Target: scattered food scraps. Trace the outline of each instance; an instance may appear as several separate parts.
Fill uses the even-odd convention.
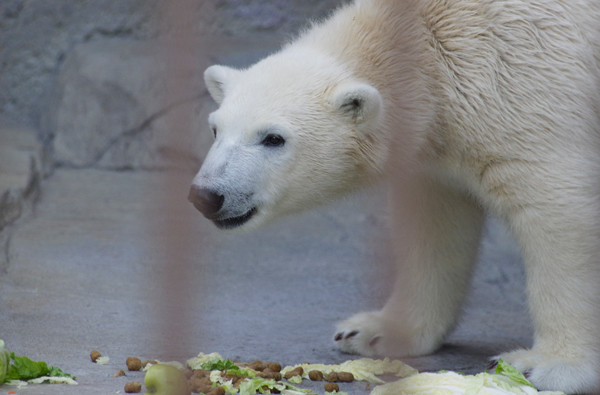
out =
[[[139,382],[127,382],[124,387],[124,391],[127,393],[137,393],[141,392],[142,386],[143,385]]]
[[[92,362],[96,363],[97,361],[102,355],[98,350],[92,350],[90,353],[90,357],[92,361]]]
[[[135,357],[128,357],[126,360],[126,364],[129,371],[138,371],[142,369],[142,362],[139,358]]]
[[[331,376],[329,381],[338,381],[337,374],[341,372],[346,373],[351,373],[354,380],[361,381],[365,381],[377,384],[383,384],[386,382],[376,376],[388,374],[392,374],[398,377],[406,377],[418,373],[418,371],[398,360],[391,360],[387,358],[380,360],[365,358],[350,360],[340,364],[303,364],[285,367],[282,371],[283,374],[299,367],[303,368],[304,372],[317,371],[322,372],[326,379],[332,373],[336,373],[336,376]],[[308,378],[308,373],[302,376]],[[342,376],[347,378],[350,376]]]
[[[370,391],[372,395],[397,395],[401,394],[430,395],[453,393],[472,393],[480,395],[565,395],[561,392],[544,391],[539,393],[528,380],[515,368],[502,360],[498,361],[496,370],[492,373],[486,372],[475,375],[467,375],[454,372],[422,373],[398,360],[385,359],[381,360],[365,358],[347,361],[340,364],[314,364],[308,363],[282,368],[280,363],[260,361],[245,363],[235,362],[224,358],[217,353],[207,354],[200,353],[197,357],[189,359],[185,366],[179,362],[144,361],[145,381],[147,395],[162,395],[167,387],[168,394],[185,395],[195,394],[218,395],[251,395],[261,393],[280,393],[288,395],[316,395],[312,390],[299,387],[305,377],[313,381],[325,381],[324,386],[325,394],[346,395],[340,388],[340,383],[349,383],[355,381],[363,381],[367,383],[366,391]],[[402,379],[386,384],[378,375],[395,375]],[[381,384],[376,386],[371,390],[372,384]]]

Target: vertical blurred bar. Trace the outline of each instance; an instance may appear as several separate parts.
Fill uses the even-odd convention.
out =
[[[188,169],[180,165],[186,162],[180,158],[173,158],[174,170],[156,173],[161,177],[159,196],[160,201],[158,217],[152,220],[158,225],[156,245],[161,254],[161,266],[159,282],[159,291],[150,296],[162,299],[156,300],[154,306],[160,306],[156,313],[155,335],[159,335],[157,344],[162,358],[181,360],[194,356],[198,350],[190,350],[194,343],[193,334],[193,323],[189,313],[193,307],[192,301],[196,296],[193,287],[193,267],[191,247],[195,235],[192,226],[193,217],[187,215],[187,193],[191,177]],[[168,32],[157,50],[160,62],[164,62],[165,80],[164,102],[167,106],[176,108],[166,114],[166,127],[169,138],[168,147],[192,147],[192,105],[188,105],[190,98],[196,97],[199,92],[193,92],[193,84],[186,80],[194,68],[198,66],[196,50],[194,43],[194,30],[195,23],[194,0],[168,0],[160,3],[158,10],[162,27]]]

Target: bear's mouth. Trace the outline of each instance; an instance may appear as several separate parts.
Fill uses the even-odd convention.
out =
[[[252,218],[257,211],[257,207],[254,207],[244,214],[240,216],[227,218],[223,219],[213,219],[214,224],[220,229],[232,229],[238,227],[242,225]]]

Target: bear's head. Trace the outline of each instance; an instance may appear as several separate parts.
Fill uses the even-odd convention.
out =
[[[202,213],[221,229],[250,228],[269,221],[278,216],[305,209],[330,200],[363,184],[382,170],[387,143],[379,132],[383,110],[382,97],[376,88],[357,78],[347,69],[331,58],[314,50],[291,47],[264,59],[248,69],[238,70],[223,66],[211,66],[205,72],[205,83],[213,99],[220,105],[209,117],[210,130],[215,140],[192,184],[188,198]]]

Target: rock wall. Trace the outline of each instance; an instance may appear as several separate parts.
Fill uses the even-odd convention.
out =
[[[0,4],[0,124],[15,125],[35,132],[48,154],[47,170],[56,165],[121,169],[153,168],[165,166],[174,152],[197,164],[202,158],[202,151],[207,142],[203,140],[186,147],[169,147],[163,120],[165,113],[182,110],[185,104],[194,115],[192,134],[200,130],[209,105],[200,77],[204,67],[215,61],[243,64],[272,49],[306,25],[309,19],[323,16],[338,4],[340,0],[213,0],[182,0],[168,3],[155,0],[3,0]],[[172,96],[170,102],[164,100],[165,60],[160,55],[161,45],[183,31],[199,44],[196,58],[184,73],[197,94],[190,97]],[[185,18],[169,18],[165,4],[177,4],[187,7]]]
[[[119,0],[0,0],[0,273],[8,234],[3,231],[23,213],[39,193],[40,180],[58,166],[82,168],[129,169],[153,169],[176,165],[188,169],[197,169],[212,140],[205,126],[206,116],[214,107],[202,83],[202,71],[211,63],[246,65],[273,50],[292,36],[312,19],[321,17],[340,4],[341,0]],[[178,132],[183,138],[173,138]]]

